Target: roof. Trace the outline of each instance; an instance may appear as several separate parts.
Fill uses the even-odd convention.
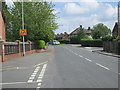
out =
[[[76,35],[80,30],[81,29],[77,28],[75,30],[70,33],[70,35]]]
[[[75,29],[75,30],[70,33],[70,35],[77,35],[79,33],[80,29],[78,28]],[[92,33],[92,29],[84,29],[84,32],[87,34],[91,34]]]
[[[118,26],[120,26],[120,23],[116,22],[113,29],[112,34],[114,35],[119,35],[120,33],[118,34]]]

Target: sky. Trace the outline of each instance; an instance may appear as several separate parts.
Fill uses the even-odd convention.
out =
[[[57,15],[58,18],[56,20],[59,25],[60,25],[58,29],[55,32],[56,34],[61,33],[67,32],[68,34],[70,33],[81,25],[82,25],[84,29],[85,28],[87,29],[89,27],[93,28],[93,26],[99,23],[103,23],[104,24],[109,28],[110,28],[112,31],[115,24],[116,21],[117,23],[117,13],[118,9],[117,11],[118,0],[52,0],[53,4],[55,5],[54,7],[55,11],[53,13]],[[8,5],[11,5],[12,1],[13,0],[6,0]],[[48,1],[52,1],[50,0],[45,0]],[[39,0],[35,0],[37,1]]]

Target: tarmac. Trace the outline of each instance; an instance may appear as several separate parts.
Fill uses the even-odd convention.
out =
[[[120,58],[120,55],[118,55],[114,53],[110,53],[106,52],[103,50],[100,49],[104,47],[90,47],[89,47],[88,48],[92,48],[92,52],[101,54],[111,56]],[[83,47],[80,45],[82,44],[70,44],[68,45],[74,46],[83,48],[87,48],[87,47]],[[96,49],[94,50],[93,48],[94,48]],[[97,49],[98,49],[98,50],[97,51]]]
[[[116,57],[120,58],[120,55],[118,55],[114,53],[109,53],[102,50],[93,50],[95,51],[91,51],[93,52],[105,55]]]

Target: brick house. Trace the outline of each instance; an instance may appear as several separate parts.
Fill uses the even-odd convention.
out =
[[[80,32],[80,28],[82,28],[82,25],[79,25],[81,26],[75,29],[75,30],[70,33],[70,35],[76,35]],[[91,35],[92,31],[92,30],[89,26],[88,29],[83,29],[86,35]]]
[[[120,23],[118,23],[116,22],[113,29],[112,34],[114,36],[120,36]],[[118,29],[118,25],[119,27],[119,32]]]
[[[0,8],[0,40],[4,40],[5,41],[6,40],[5,29],[5,22],[6,24],[5,19],[3,12],[2,13],[2,8]]]
[[[57,40],[64,39],[69,39],[69,34],[66,32],[63,33],[55,35],[55,39]]]

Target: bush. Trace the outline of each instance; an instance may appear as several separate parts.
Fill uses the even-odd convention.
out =
[[[117,36],[115,40],[116,42],[117,40],[120,44],[120,36]]]
[[[86,40],[83,39],[80,41],[82,46],[87,47],[102,47],[103,45],[103,43],[101,39],[97,39],[89,40],[86,39]]]
[[[62,44],[69,44],[70,42],[70,40],[68,39],[63,39],[58,41]]]
[[[45,47],[45,41],[43,40],[39,40],[39,49],[44,49]]]

